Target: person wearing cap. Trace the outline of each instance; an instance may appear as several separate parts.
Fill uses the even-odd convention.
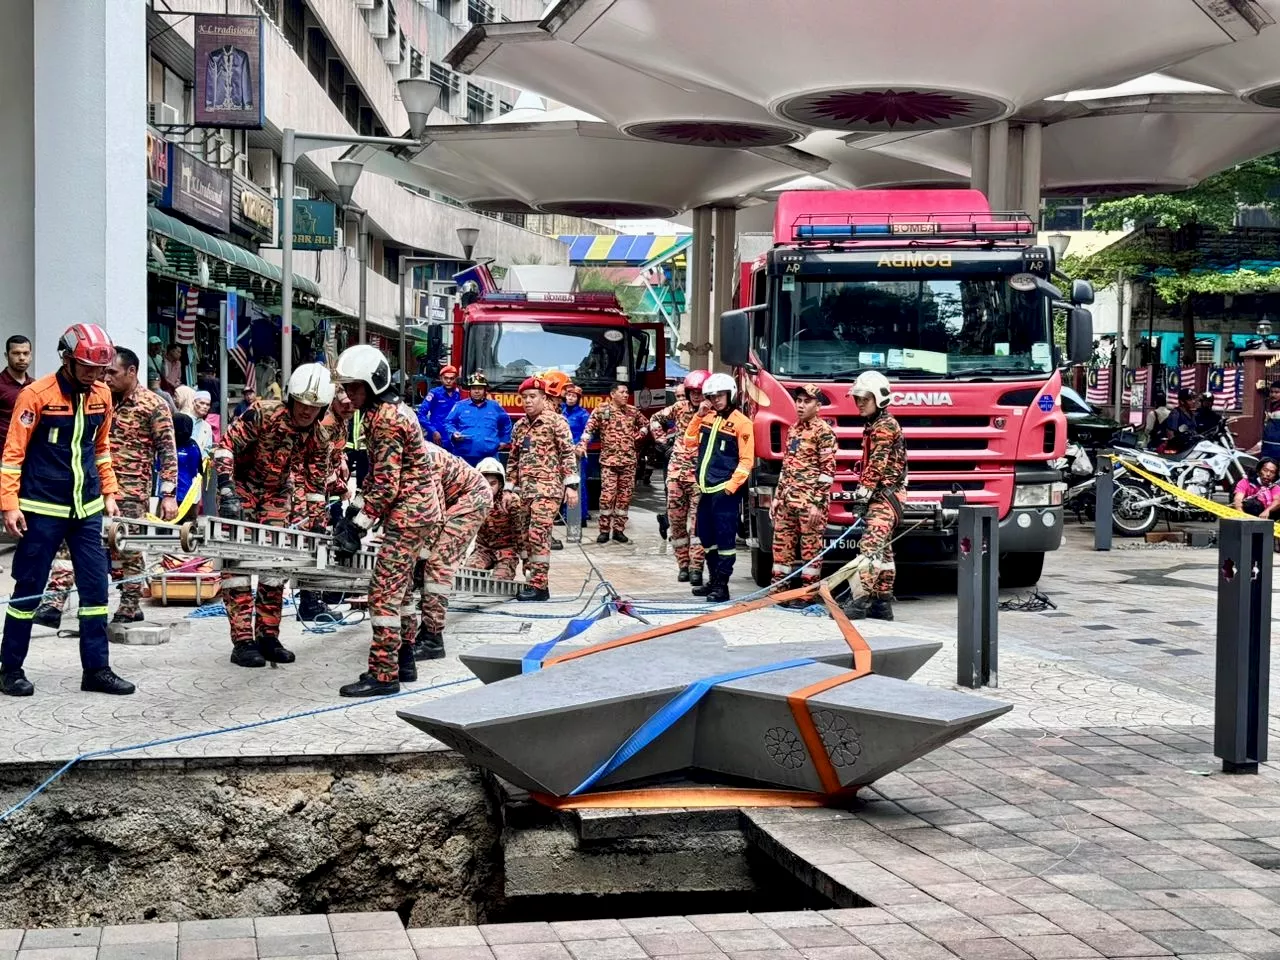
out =
[[[1178,392],[1178,406],[1165,421],[1158,433],[1161,441],[1159,448],[1163,453],[1179,453],[1189,448],[1198,434],[1197,414],[1199,399],[1193,390],[1184,388]]]
[[[418,408],[417,416],[427,439],[449,452],[454,452],[449,438],[445,432],[445,422],[452,409],[463,397],[457,386],[458,371],[456,367],[450,364],[443,367],[440,371],[440,385],[431,389]]]
[[[1199,397],[1199,403],[1195,417],[1197,432],[1200,436],[1211,437],[1216,436],[1223,423],[1223,416],[1214,409],[1214,394],[1208,390],[1204,390]]]
[[[475,467],[487,479],[492,495],[492,507],[476,536],[473,550],[465,563],[466,567],[482,570],[491,570],[495,579],[515,580],[518,558],[519,535],[516,526],[514,498],[506,493],[506,473],[500,461],[495,458],[486,458]]]
[[[512,431],[511,418],[498,402],[487,397],[487,380],[482,373],[475,372],[468,381],[469,398],[454,405],[446,417],[442,434],[449,437],[452,451],[472,466],[487,458],[496,456],[501,447],[510,442]]]
[[[521,537],[520,552],[524,566],[526,585],[517,596],[518,601],[545,601],[549,599],[549,571],[552,527],[561,502],[571,509],[577,509],[579,476],[574,446],[566,420],[557,414],[548,401],[545,381],[531,376],[520,385],[520,392],[526,415],[513,429],[507,468],[512,490],[518,497],[516,525]]]
[[[199,445],[206,456],[210,454],[216,441],[212,426],[208,421],[208,417],[212,404],[212,398],[210,392],[203,390],[197,390],[194,395],[192,406],[192,412],[194,416],[193,437]]]
[[[825,396],[816,384],[808,383],[793,391],[798,420],[788,427],[780,476],[770,509],[773,526],[773,582],[788,588],[810,585],[820,579],[821,568],[814,558],[822,551],[822,533],[827,517],[830,492],[835,473],[837,442],[831,426],[818,415]],[[802,607],[808,604],[807,599],[789,601],[790,606]],[[797,584],[791,574],[799,570]]]
[[[628,542],[625,532],[631,500],[634,492],[638,457],[638,443],[648,434],[648,422],[635,406],[628,402],[629,386],[619,381],[612,387],[608,399],[593,410],[577,446],[578,456],[585,456],[590,437],[599,436],[601,485],[598,520],[599,528],[598,543],[605,543],[611,539],[620,543]]]
[[[161,381],[164,375],[165,349],[161,338],[153,335],[148,338],[146,386],[149,390],[156,391],[161,390]]]
[[[564,399],[559,411],[569,425],[571,436],[576,447],[580,442],[591,413],[582,404],[583,389],[571,381],[564,386]],[[581,522],[584,527],[589,519],[587,484],[588,459],[584,454],[578,457],[579,467],[579,490],[581,494],[579,505]]]

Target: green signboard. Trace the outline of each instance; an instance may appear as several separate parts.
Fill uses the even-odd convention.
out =
[[[320,250],[336,248],[335,205],[326,201],[294,199],[293,212],[293,249],[298,250]]]

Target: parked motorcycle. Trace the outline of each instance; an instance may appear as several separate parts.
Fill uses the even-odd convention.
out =
[[[1158,519],[1158,509],[1151,501],[1150,493],[1138,478],[1127,472],[1118,456],[1113,461],[1112,527],[1116,533],[1123,536],[1141,536],[1154,527]],[[1092,521],[1096,518],[1096,469],[1086,450],[1079,443],[1068,443],[1064,457],[1055,463],[1062,471],[1063,482],[1067,485],[1063,500],[1064,509],[1072,510],[1076,516],[1077,522]],[[1113,438],[1113,451],[1135,448],[1132,437],[1122,433]]]

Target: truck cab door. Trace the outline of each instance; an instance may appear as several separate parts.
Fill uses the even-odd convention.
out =
[[[632,379],[631,386],[635,399],[636,406],[643,410],[660,408],[666,404],[665,359],[666,348],[664,324],[658,323],[632,323],[630,328],[632,363]]]

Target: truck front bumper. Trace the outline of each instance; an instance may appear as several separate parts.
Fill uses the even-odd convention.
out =
[[[1063,511],[1060,505],[1040,507],[1014,507],[999,524],[999,553],[1043,553],[1058,549],[1063,535]],[[895,554],[904,561],[933,562],[956,560],[956,550],[954,521],[944,522],[907,516],[895,534],[908,533],[894,544]],[[840,525],[827,524],[824,530],[824,545],[830,545],[846,528]],[[850,554],[858,536],[856,530],[832,555]]]

